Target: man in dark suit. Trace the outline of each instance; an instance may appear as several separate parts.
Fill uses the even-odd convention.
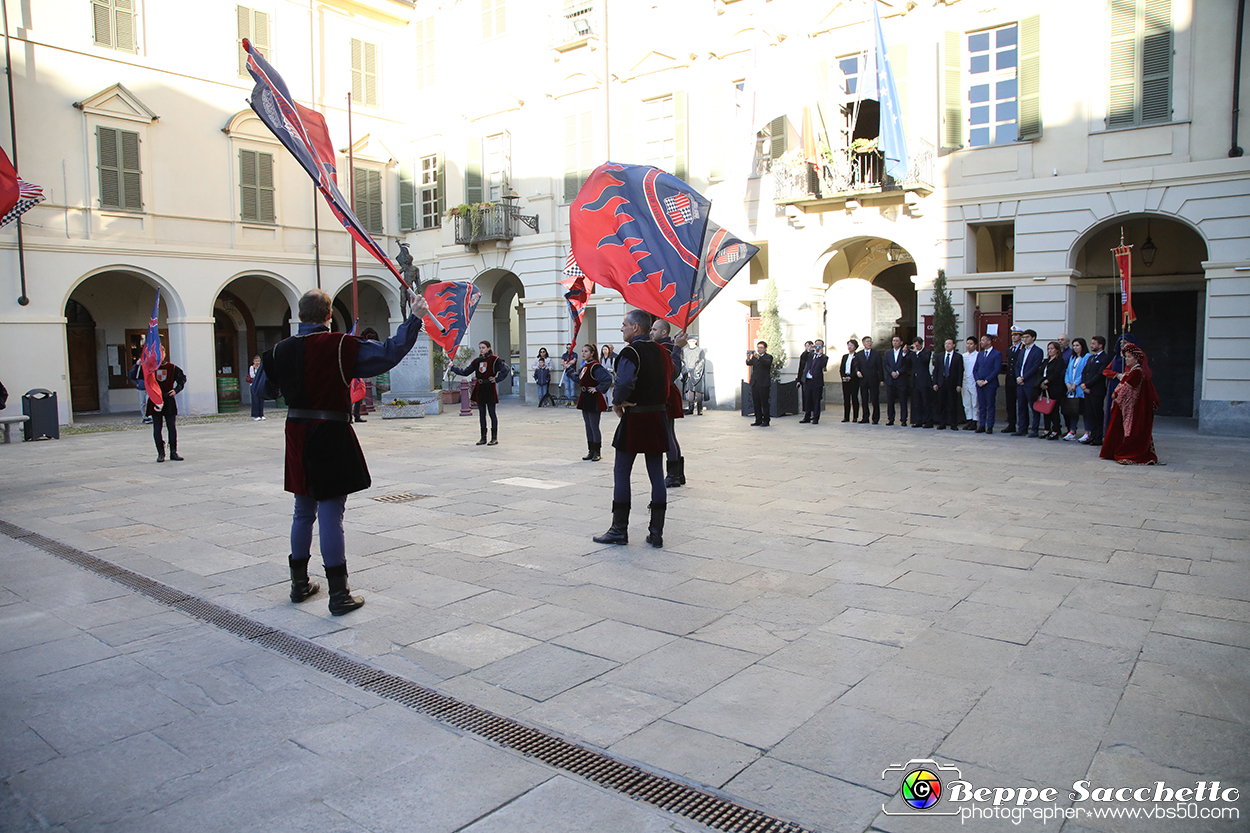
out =
[[[911,422],[913,428],[933,428],[933,409],[932,405],[933,395],[932,380],[930,368],[933,351],[924,347],[924,338],[918,337],[913,341],[913,350],[911,354],[911,378],[912,382],[911,403]]]
[[[804,350],[799,357],[798,375],[796,377],[796,381],[800,396],[801,401],[801,405],[805,413],[810,410],[806,401],[806,394],[803,383],[807,366],[813,357],[814,353],[812,340],[804,343]]]
[[[887,425],[895,425],[895,401],[900,399],[901,425],[907,426],[909,405],[907,397],[907,387],[910,359],[900,337],[896,335],[892,340],[892,348],[884,352],[883,358],[884,372],[884,380],[887,398]]]
[[[1022,334],[1022,348],[1018,353],[1013,373],[1017,387],[1016,392],[1016,421],[1017,429],[1015,436],[1023,436],[1038,437],[1041,413],[1031,410],[1032,392],[1035,386],[1039,385],[1044,354],[1041,348],[1035,345],[1036,331],[1029,329]],[[1008,408],[1012,404],[1009,399]]]
[[[847,352],[840,361],[840,373],[844,406],[844,417],[842,422],[859,421],[859,380],[856,374],[856,358],[858,354],[858,343],[853,339],[847,342]]]
[[[860,422],[866,424],[869,420],[869,406],[871,402],[872,424],[878,424],[880,415],[880,387],[883,383],[885,374],[881,355],[872,351],[872,339],[866,336],[861,340],[862,350],[857,356],[857,363],[855,374],[859,384],[862,409],[862,417]]]
[[[824,373],[827,367],[828,360],[822,340],[817,340],[813,347],[812,357],[806,365],[805,369],[800,375],[800,382],[803,389],[805,413],[801,423],[818,424],[822,408],[824,392]]]
[[[1017,399],[1016,392],[1017,388],[1016,371],[1018,356],[1023,347],[1021,341],[1023,332],[1020,328],[1013,326],[1010,331],[1011,343],[1004,356],[1003,369],[1007,424],[1002,433],[1007,434],[1014,434],[1016,430],[1017,412],[1016,405]]]
[[[993,347],[992,339],[987,335],[982,335],[980,341],[980,347],[974,366],[974,376],[977,386],[978,422],[977,433],[993,434],[996,406],[996,397],[999,384],[998,376],[1002,365],[1002,354]]]
[[[955,430],[965,421],[962,403],[962,390],[964,366],[962,354],[955,349],[955,339],[946,338],[944,352],[938,356],[934,364],[932,388],[936,395],[937,429],[949,428]]]
[[[1091,340],[1091,354],[1082,372],[1081,388],[1085,392],[1086,422],[1088,433],[1077,441],[1093,446],[1100,446],[1103,440],[1104,418],[1104,403],[1107,387],[1107,378],[1102,374],[1110,362],[1110,357],[1106,350],[1106,339],[1101,336],[1093,336]]]
[[[767,351],[767,341],[757,341],[757,350],[748,352],[746,364],[751,367],[750,380],[755,418],[752,426],[769,427],[771,418],[770,391],[771,381],[771,371],[774,359]]]

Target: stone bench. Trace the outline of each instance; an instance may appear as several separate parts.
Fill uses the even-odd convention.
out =
[[[11,440],[10,432],[11,428],[14,424],[21,424],[29,421],[30,417],[26,415],[17,415],[13,416],[0,416],[0,423],[3,427],[3,443],[8,444]]]

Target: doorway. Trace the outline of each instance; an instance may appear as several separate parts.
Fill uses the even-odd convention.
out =
[[[71,409],[74,413],[100,411],[100,404],[95,320],[84,306],[71,299],[65,308],[70,385]]]
[[[1196,417],[1195,386],[1200,366],[1198,351],[1198,318],[1201,308],[1198,291],[1135,292],[1132,301],[1137,318],[1130,331],[1147,355],[1152,374],[1152,380],[1160,399],[1157,416]],[[1114,333],[1119,331],[1120,295],[1109,295],[1110,318],[1107,332]]]

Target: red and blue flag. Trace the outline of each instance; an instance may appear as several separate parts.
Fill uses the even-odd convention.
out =
[[[426,287],[423,294],[430,311],[423,320],[428,336],[445,351],[449,357],[454,357],[461,341],[467,332],[471,317],[481,298],[481,292],[473,283],[462,281],[447,281],[432,284]]]
[[[587,282],[585,273],[579,268],[571,251],[563,271],[565,277],[559,282],[569,288],[564,295],[568,309],[572,331],[571,345],[576,345],[577,337],[583,322],[589,295],[593,290],[595,284]]]
[[[338,188],[334,150],[324,118],[318,113],[295,102],[282,78],[248,40],[244,38],[243,46],[248,55],[247,68],[257,83],[250,100],[252,109],[308,173],[336,217],[355,240],[397,277],[402,285],[408,286],[400,271],[365,229],[351,209],[351,205]]]
[[[154,407],[158,408],[163,405],[163,397],[160,385],[155,375],[162,362],[162,352],[158,324],[160,297],[160,291],[158,286],[146,337],[144,343],[141,359],[141,365],[147,395]]]
[[[758,252],[759,248],[741,240],[713,221],[709,221],[704,248],[694,286],[693,300],[688,309],[688,317],[672,322],[684,330],[711,301],[714,297]]]
[[[574,261],[590,281],[619,291],[626,302],[685,329],[741,265],[731,269],[727,263],[711,269],[706,264],[713,226],[709,220],[710,202],[681,180],[654,167],[616,164],[608,162],[593,171],[570,208],[570,231]],[[733,238],[732,244],[722,238],[710,255],[735,252],[744,264],[758,249]]]

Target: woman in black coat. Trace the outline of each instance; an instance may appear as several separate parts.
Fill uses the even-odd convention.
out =
[[[1060,428],[1063,402],[1066,397],[1066,388],[1065,377],[1066,365],[1063,359],[1062,350],[1057,342],[1052,341],[1047,344],[1047,354],[1042,366],[1039,381],[1033,390],[1032,401],[1035,402],[1044,396],[1054,401],[1052,411],[1044,416],[1045,433],[1040,436],[1048,440],[1058,440],[1062,435]]]

